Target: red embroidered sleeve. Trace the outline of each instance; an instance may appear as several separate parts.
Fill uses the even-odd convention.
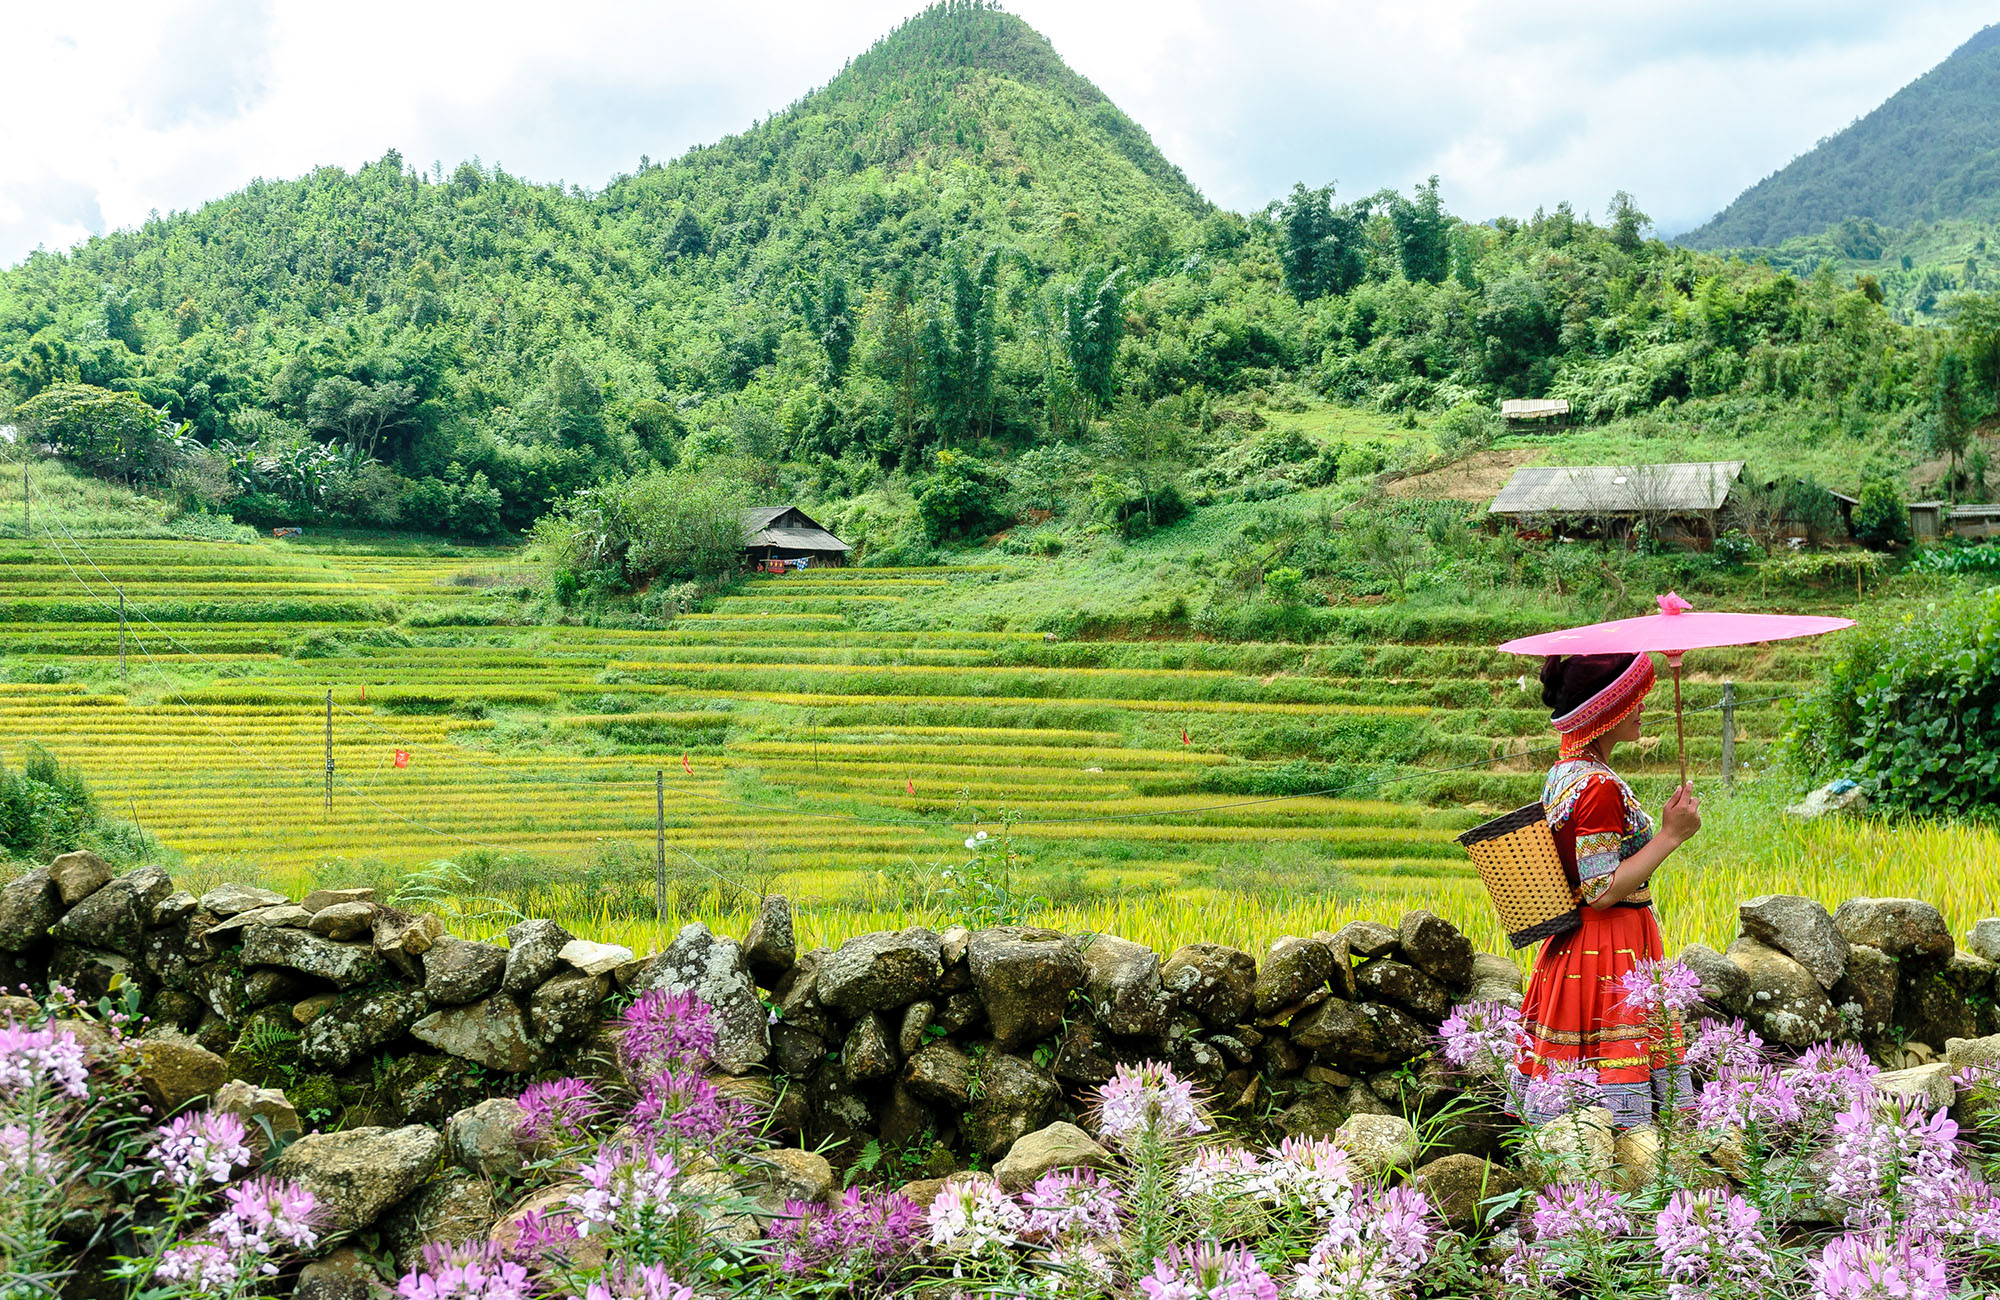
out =
[[[1614,781],[1600,777],[1592,777],[1575,802],[1571,820],[1576,835],[1575,848],[1577,870],[1583,901],[1590,902],[1601,896],[1610,886],[1612,874],[1621,861],[1620,851],[1626,832],[1625,808],[1619,789]]]

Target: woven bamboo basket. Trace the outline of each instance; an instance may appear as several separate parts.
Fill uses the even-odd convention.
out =
[[[1537,801],[1458,835],[1478,870],[1513,945],[1517,948],[1579,928],[1581,921],[1579,892],[1571,883],[1560,858],[1542,804]]]

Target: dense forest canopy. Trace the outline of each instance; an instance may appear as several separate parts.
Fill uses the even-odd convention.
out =
[[[1934,68],[1863,117],[1749,189],[1707,223],[1679,238],[1687,246],[1710,249],[1774,246],[1793,238],[1812,235],[1849,219],[1864,219],[1886,226],[2000,214],[2000,141],[1992,129],[2000,103],[2000,26],[1988,26]]]
[[[1181,433],[1210,429],[1229,395],[1280,387],[1387,412],[1485,412],[1499,397],[1562,395],[1590,420],[1689,406],[1726,425],[1755,423],[1779,408],[1832,435],[1932,429],[1941,355],[1963,354],[1958,410],[1976,420],[1993,407],[2000,312],[1976,304],[1948,331],[1899,324],[1876,281],[1721,257],[1649,239],[1647,217],[1621,193],[1596,222],[1568,208],[1474,226],[1444,211],[1435,180],[1408,194],[1347,195],[1306,185],[1247,218],[1213,208],[1130,121],[1023,22],[984,3],[949,0],[904,23],[825,86],[741,134],[584,191],[534,183],[475,160],[421,171],[393,152],[353,173],[327,167],[295,181],[260,181],[227,198],[29,261],[0,277],[0,382],[20,424],[97,473],[167,488],[257,522],[333,519],[478,535],[521,530],[594,483],[710,467],[759,493],[834,497],[901,475],[931,536],[974,536],[1005,523],[998,496],[1033,497],[1027,480],[1088,484],[1115,517],[1157,522],[1187,463]],[[108,444],[90,412],[117,416],[118,439]]]

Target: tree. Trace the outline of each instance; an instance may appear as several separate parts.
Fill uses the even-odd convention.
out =
[[[1371,208],[1364,200],[1338,207],[1332,205],[1333,184],[1312,190],[1298,182],[1289,201],[1279,211],[1280,263],[1286,289],[1302,303],[1331,294],[1345,294],[1361,281],[1366,271],[1366,224]]]
[[[1953,349],[1940,355],[1933,380],[1930,443],[1933,452],[1949,456],[1950,468],[1947,491],[1955,498],[1958,490],[1958,464],[1967,449],[1974,421],[1971,369],[1963,356]]]
[[[1444,212],[1438,190],[1439,180],[1434,174],[1425,185],[1416,188],[1414,201],[1394,197],[1387,210],[1395,234],[1400,264],[1406,279],[1440,284],[1450,272],[1450,219]]]
[[[161,412],[148,405],[136,394],[74,383],[56,383],[15,408],[13,418],[31,434],[90,471],[132,482],[164,477],[175,461],[175,431]]]
[[[1106,272],[1087,266],[1076,281],[1057,287],[1059,310],[1059,337],[1075,383],[1093,410],[1104,409],[1113,397],[1113,370],[1123,332],[1123,267]]]
[[[1894,545],[1910,543],[1911,534],[1907,507],[1895,482],[1885,475],[1875,475],[1862,483],[1852,515],[1852,527],[1855,538],[1873,550],[1887,550]]]
[[[837,385],[845,373],[856,334],[854,315],[851,309],[847,281],[830,268],[823,276],[818,300],[811,321],[826,356],[828,378]]]
[[[339,374],[319,380],[311,389],[306,401],[306,418],[309,426],[335,435],[370,459],[377,457],[385,430],[404,424],[417,398],[413,386],[394,379],[371,385]]]
[[[1636,253],[1643,245],[1643,233],[1652,223],[1650,217],[1638,209],[1636,202],[1629,193],[1621,189],[1614,194],[1607,212],[1611,222],[1610,237],[1614,246],[1627,253]]]

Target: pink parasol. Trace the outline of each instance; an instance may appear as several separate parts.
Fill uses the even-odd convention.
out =
[[[1671,592],[1658,598],[1660,613],[1578,627],[1511,640],[1497,647],[1504,652],[1533,656],[1654,652],[1663,653],[1674,677],[1677,737],[1683,785],[1687,778],[1681,705],[1680,672],[1683,653],[1689,650],[1744,645],[1822,634],[1853,626],[1852,620],[1831,617],[1709,612],[1693,612],[1688,602]]]

